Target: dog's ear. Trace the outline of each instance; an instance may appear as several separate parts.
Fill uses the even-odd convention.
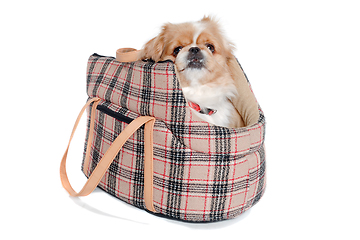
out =
[[[146,43],[141,52],[140,58],[143,60],[147,59],[151,59],[156,62],[161,60],[162,55],[165,47],[165,37],[168,26],[168,24],[167,24],[162,27],[162,30],[160,34]]]
[[[159,61],[160,58],[162,54],[163,49],[163,45],[161,39],[159,39],[159,36],[156,37],[147,42],[141,51],[141,55],[140,56],[141,60],[144,60],[151,59],[154,61]]]

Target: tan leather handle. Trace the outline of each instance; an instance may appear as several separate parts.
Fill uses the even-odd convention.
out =
[[[139,60],[140,50],[137,50],[133,48],[121,48],[116,51],[116,60],[120,62],[133,62]]]
[[[66,171],[66,159],[70,144],[81,117],[88,106],[94,102],[92,109],[89,138],[85,160],[88,164],[89,152],[93,134],[93,126],[92,126],[94,119],[96,107],[100,100],[99,98],[93,98],[87,102],[80,112],[73,129],[68,145],[61,162],[60,167],[60,174],[62,185],[71,196],[87,196],[96,188],[99,183],[115,157],[118,153],[123,145],[133,133],[143,125],[145,124],[144,133],[144,199],[146,208],[151,211],[156,213],[153,203],[153,148],[152,143],[153,135],[153,128],[155,121],[155,117],[146,116],[142,116],[132,121],[118,136],[111,145],[97,165],[80,192],[78,193],[71,187]]]

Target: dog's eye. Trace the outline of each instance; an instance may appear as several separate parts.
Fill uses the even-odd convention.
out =
[[[181,46],[176,47],[173,51],[173,56],[175,56],[176,57],[183,47]]]
[[[215,51],[215,47],[211,44],[206,44],[206,46],[213,54]]]

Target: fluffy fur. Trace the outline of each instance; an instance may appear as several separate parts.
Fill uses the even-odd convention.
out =
[[[217,112],[210,115],[201,113],[194,111],[199,117],[213,124],[226,127],[244,127],[244,121],[233,103],[238,97],[237,87],[233,79],[237,76],[239,67],[233,55],[233,46],[229,41],[224,38],[217,22],[208,17],[204,17],[203,19],[197,22],[192,22],[177,24],[168,23],[163,26],[160,34],[146,43],[140,54],[140,59],[151,59],[156,62],[161,61],[170,60],[175,63],[178,74],[185,98],[189,101],[196,103],[203,109],[212,109]]]

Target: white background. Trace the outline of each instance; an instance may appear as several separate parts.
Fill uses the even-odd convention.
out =
[[[216,1],[88,1],[1,1],[0,6],[1,33],[0,42],[1,137],[0,196],[0,239],[7,239],[141,239],[147,237],[163,239],[360,239],[359,174],[360,166],[359,145],[360,35],[359,37],[360,7],[355,1],[233,1],[222,0]],[[267,153],[267,189],[264,196],[256,206],[236,219],[211,224],[191,224],[156,217],[122,202],[99,190],[87,197],[79,199],[70,198],[61,185],[59,177],[59,164],[77,115],[86,100],[85,81],[87,59],[93,53],[114,56],[117,48],[126,47],[141,48],[144,43],[158,33],[161,25],[166,22],[198,21],[204,14],[212,14],[218,17],[228,37],[237,47],[236,54],[249,78],[256,96],[265,113],[267,121],[266,143]],[[73,141],[68,163],[70,180],[78,191],[86,179],[80,170],[85,129],[85,119]]]

